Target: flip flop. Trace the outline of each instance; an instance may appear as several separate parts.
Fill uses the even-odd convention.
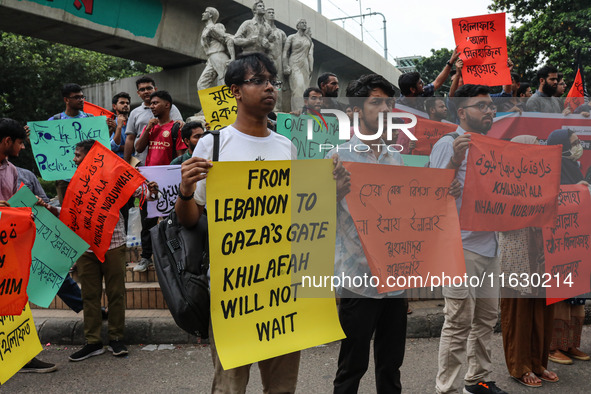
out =
[[[550,379],[547,375],[551,372],[548,370],[543,370],[545,371],[541,374],[540,375],[536,374],[536,376],[542,380],[547,382],[554,383],[559,381],[559,377],[557,375],[554,379]]]
[[[527,372],[529,373],[525,373],[521,378],[519,378],[512,376],[511,377],[523,385],[528,386],[526,387],[537,388],[542,387],[542,383],[541,382],[537,383],[528,383],[523,379],[527,376],[532,377],[536,377],[534,376],[536,375],[531,372]]]

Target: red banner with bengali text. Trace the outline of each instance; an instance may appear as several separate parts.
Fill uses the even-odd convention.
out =
[[[90,245],[90,249],[94,252],[100,261],[104,261],[104,256],[110,245],[114,229],[119,219],[119,210],[126,203],[136,190],[146,179],[134,168],[110,150],[99,143],[95,143],[78,168],[67,189],[59,219]]]
[[[561,185],[558,201],[558,214],[552,227],[543,228],[545,263],[545,279],[549,281],[549,285],[546,289],[547,305],[569,298],[579,296],[590,291],[591,267],[590,239],[591,235],[591,199],[589,189],[586,185]]]
[[[1,207],[0,212],[0,316],[15,315],[21,315],[28,300],[26,291],[29,281],[31,261],[31,251],[36,237],[36,228],[32,216],[32,208],[19,208]]]
[[[344,167],[351,172],[351,191],[346,198],[348,208],[355,223],[372,275],[379,277],[381,285],[377,288],[378,294],[395,290],[427,286],[439,287],[443,284],[437,281],[446,276],[463,276],[466,272],[455,199],[447,193],[454,176],[453,171],[418,167],[406,167],[365,163],[343,162]],[[422,280],[415,280],[418,275]]]
[[[484,15],[452,19],[453,32],[457,49],[460,53],[460,57],[463,61],[462,77],[465,84],[478,84],[492,86],[511,84],[510,70],[507,65],[508,58],[505,27],[505,13],[497,13]]]
[[[543,227],[555,220],[557,209],[557,196],[559,191],[561,166],[561,148],[557,146],[546,146],[523,144],[499,140],[470,132],[471,140],[467,160],[465,183],[463,189],[462,204],[460,212],[460,225],[463,230],[480,231],[507,231],[530,227]]]

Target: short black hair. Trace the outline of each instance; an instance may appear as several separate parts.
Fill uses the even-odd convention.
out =
[[[23,126],[18,122],[10,118],[0,118],[0,141],[4,140],[6,137],[10,138],[13,142],[18,139],[25,140],[27,136]]]
[[[337,78],[337,75],[331,72],[325,72],[318,77],[317,82],[318,88],[321,88],[322,84],[327,82],[328,80],[331,76]]]
[[[356,98],[361,98],[368,97],[373,89],[378,88],[382,89],[388,97],[393,97],[395,93],[395,86],[382,76],[377,74],[368,74],[362,76],[356,80],[352,80],[349,84],[346,90],[346,96],[350,98],[351,105],[355,105],[357,101]]]
[[[172,108],[173,100],[170,94],[170,93],[165,90],[157,90],[159,91],[155,91],[150,95],[150,99],[157,97],[161,99],[169,102]]]
[[[429,97],[429,98],[425,100],[424,107],[425,105],[425,110],[429,115],[430,110],[434,108],[436,104],[436,101],[440,100],[444,102],[445,103],[444,99],[441,97]]]
[[[511,77],[516,83],[520,83],[520,75],[518,73],[512,72],[510,73]]]
[[[314,87],[309,87],[304,91],[303,96],[305,98],[309,98],[311,92],[315,92],[320,94],[323,95],[323,93],[321,89]]]
[[[564,79],[564,74],[562,72],[558,72],[557,75],[557,81],[559,82]]]
[[[403,96],[407,96],[411,94],[411,88],[415,88],[421,77],[420,73],[416,72],[411,72],[400,75],[398,82],[399,87]]]
[[[76,149],[80,149],[84,151],[86,153],[88,153],[92,147],[94,145],[95,141],[94,139],[87,139],[77,143],[75,146]]]
[[[516,92],[516,96],[519,97],[521,93],[522,94],[525,94],[528,88],[530,88],[530,84],[526,82],[522,82],[524,83],[521,83],[519,88],[518,88]]]
[[[479,95],[483,95],[490,94],[490,89],[488,86],[482,85],[469,84],[465,84],[456,91],[454,96],[455,102],[457,108],[461,108],[464,103],[468,99]]]
[[[139,88],[139,85],[143,83],[151,83],[154,87],[156,86],[155,82],[151,77],[147,76],[143,76],[136,80],[136,88],[140,89]]]
[[[558,69],[555,67],[551,65],[545,65],[537,71],[537,81],[539,81],[539,79],[547,79],[549,74],[552,73],[558,73]]]
[[[125,98],[129,100],[131,103],[131,97],[128,93],[124,92],[120,92],[113,96],[112,100],[112,104],[117,104],[118,100],[121,98]]]
[[[77,84],[73,83],[67,83],[62,86],[61,92],[63,97],[65,98],[69,97],[71,93],[75,93],[83,91],[82,90],[81,86]]]
[[[249,69],[256,74],[261,74],[266,70],[271,74],[271,78],[277,78],[277,70],[272,60],[266,55],[260,52],[247,52],[237,56],[228,66],[224,78],[225,85],[229,87],[233,85],[242,85],[245,78],[245,74]]]
[[[199,121],[190,121],[192,122],[185,123],[181,130],[181,138],[184,139],[190,139],[193,129],[197,128],[201,128],[205,131],[204,125]]]

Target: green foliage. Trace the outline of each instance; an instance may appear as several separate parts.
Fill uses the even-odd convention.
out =
[[[83,85],[98,83],[159,71],[156,67],[112,56],[6,32],[0,32],[0,106],[0,117],[11,117],[24,125],[27,121],[47,119],[54,114],[64,110],[64,103],[60,91],[64,83],[76,83]],[[36,172],[36,167],[33,162],[31,150],[28,146],[13,163]]]
[[[436,50],[431,48],[431,56],[422,58],[416,65],[417,70],[421,75],[421,77],[425,84],[433,82],[444,68],[446,64],[452,56],[453,51],[446,48]],[[451,83],[449,78],[440,89],[435,92],[435,96],[443,96],[448,94]]]
[[[515,71],[521,74],[523,80],[534,82],[533,87],[537,87],[538,83],[535,79],[535,71],[542,65],[546,63],[556,66],[565,76],[569,88],[575,78],[577,54],[580,50],[581,63],[587,87],[591,77],[591,31],[588,24],[591,19],[591,2],[587,0],[494,0],[489,8],[494,11],[507,12],[517,26],[511,28],[508,38],[508,54],[515,64]]]
[[[43,180],[40,176],[38,179],[42,187],[46,194],[50,199],[56,196],[57,196],[56,183],[55,181],[47,181]]]

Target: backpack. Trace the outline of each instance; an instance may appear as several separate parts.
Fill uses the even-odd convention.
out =
[[[174,209],[171,213],[156,226],[151,229],[152,245],[156,272],[159,284],[165,300],[172,316],[179,327],[190,334],[203,338],[208,338],[208,332],[210,316],[210,300],[208,274],[209,265],[207,216],[205,211],[200,217],[198,222],[193,228],[187,228],[180,225]],[[210,131],[214,138],[213,155],[213,161],[219,161],[219,131]]]
[[[443,137],[449,136],[453,138],[454,140],[460,135],[456,132],[451,132],[446,134],[445,134],[438,139],[440,139],[445,138]],[[430,160],[423,166],[429,168],[430,166]]]

